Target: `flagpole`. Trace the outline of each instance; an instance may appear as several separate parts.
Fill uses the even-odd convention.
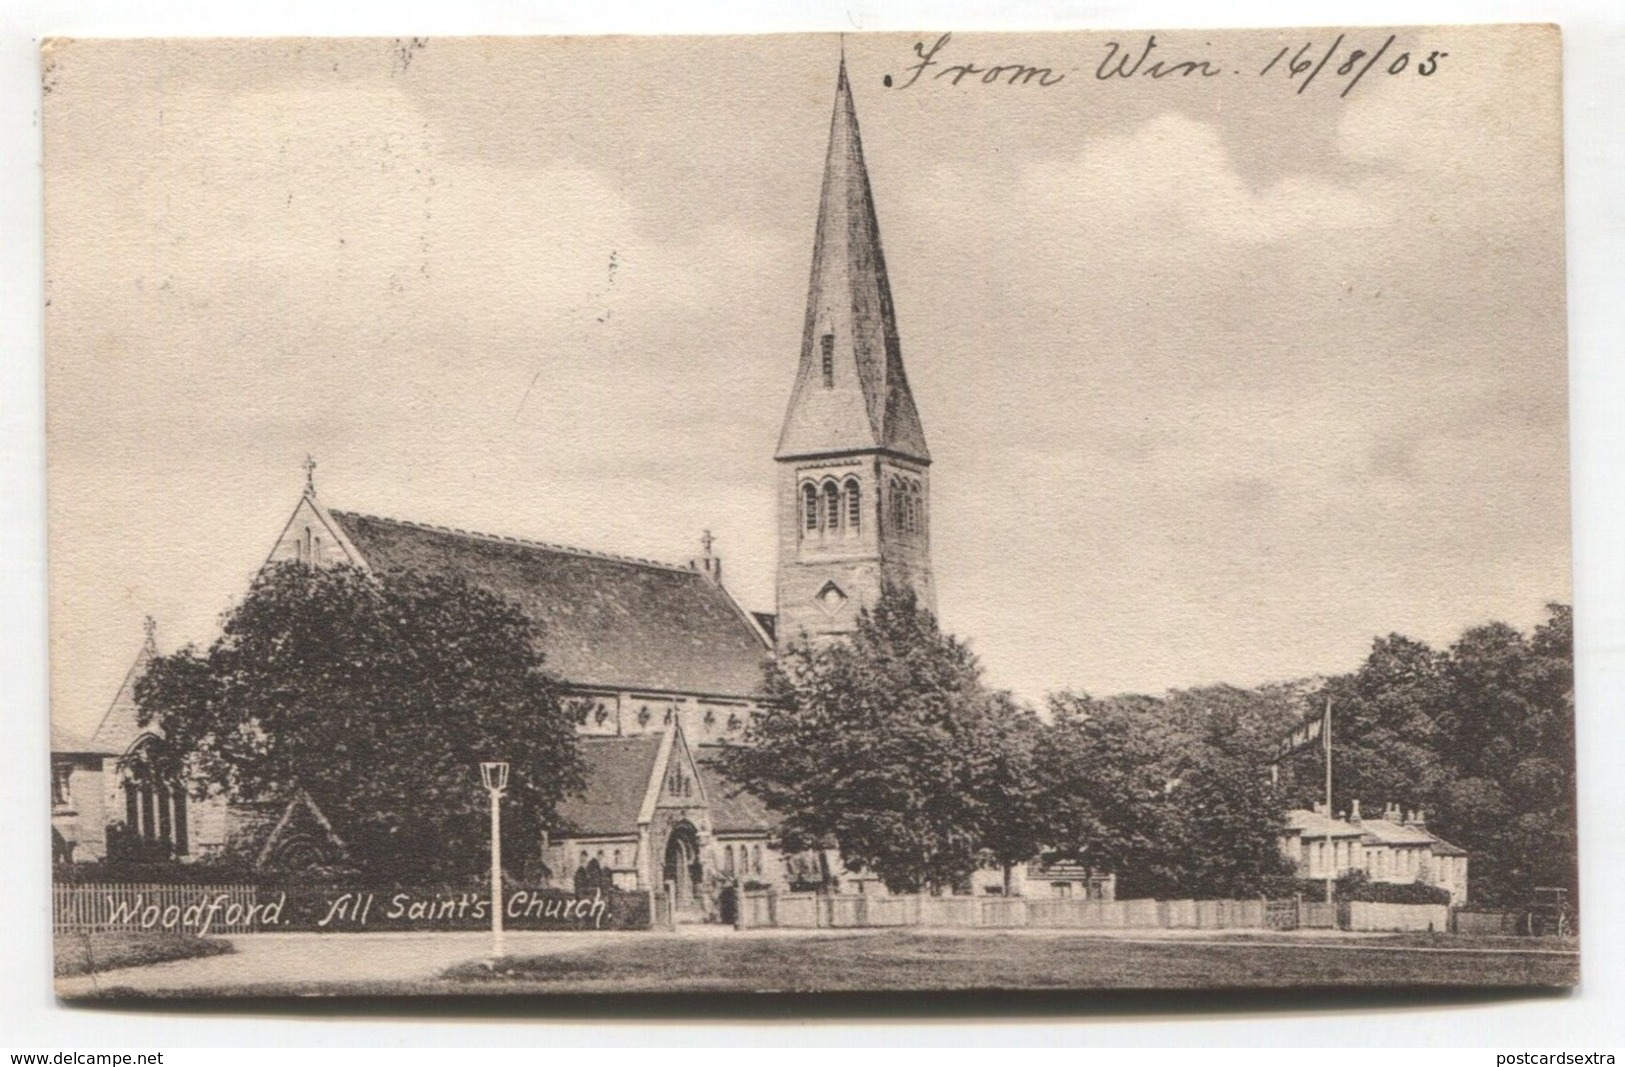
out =
[[[1332,833],[1333,829],[1332,723],[1332,703],[1329,694],[1326,701],[1322,733],[1324,742],[1327,828],[1326,847],[1327,873],[1326,880],[1326,902],[1329,906],[1334,900],[1335,856]]]

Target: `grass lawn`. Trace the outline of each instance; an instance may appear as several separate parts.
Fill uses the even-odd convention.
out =
[[[649,937],[507,959],[494,975],[483,960],[469,961],[426,980],[322,981],[314,959],[311,980],[266,982],[245,976],[241,984],[141,992],[133,989],[99,990],[95,996],[220,997],[350,996],[728,993],[980,990],[1054,990],[1331,989],[1399,987],[1561,987],[1577,982],[1579,957],[1566,946],[1522,940],[1505,948],[1497,941],[1408,935],[1354,939],[1247,936],[1214,940],[1136,940],[1057,933],[1049,936],[981,935],[917,931],[887,931],[882,933],[797,937]]]
[[[92,933],[59,933],[54,936],[54,973],[58,978],[117,968],[144,965],[178,959],[225,954],[233,951],[230,942],[184,934],[147,932],[111,931]]]
[[[623,943],[584,952],[513,959],[495,975],[481,963],[465,964],[443,976],[465,986],[515,992],[840,991],[968,989],[1159,989],[1429,985],[1563,986],[1578,980],[1578,956],[1462,950],[1430,951],[1431,946],[1361,942],[1274,943],[1252,939],[1222,943],[1143,942],[1078,936],[1034,937],[969,937],[902,931],[869,936],[782,940],[657,941],[644,946]]]

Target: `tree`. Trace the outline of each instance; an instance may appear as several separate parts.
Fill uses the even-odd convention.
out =
[[[782,814],[780,834],[790,850],[822,848],[834,841],[849,869],[875,871],[890,889],[901,892],[960,885],[977,867],[984,846],[1007,862],[1022,850],[1023,812],[1032,801],[1021,747],[1003,744],[1009,735],[1025,736],[1024,717],[1007,698],[984,687],[977,661],[962,643],[941,632],[933,615],[921,609],[911,588],[887,585],[875,605],[860,612],[855,630],[847,640],[820,645],[799,639],[768,671],[773,702],[751,724],[742,743],[722,755],[727,775]]]
[[[1452,743],[1442,755],[1454,772],[1449,788],[1441,792],[1430,827],[1471,853],[1473,897],[1501,904],[1526,904],[1536,885],[1562,886],[1577,900],[1578,882],[1572,612],[1567,605],[1549,604],[1546,619],[1527,637],[1505,624],[1493,623],[1468,630],[1449,650],[1445,671],[1451,690],[1445,725]]]
[[[991,756],[980,764],[984,773],[971,785],[982,803],[978,835],[984,850],[1002,871],[1004,895],[1011,895],[1013,868],[1034,858],[1047,847],[1049,791],[1038,759],[1045,726],[1032,710],[1019,705],[1005,693],[992,694],[987,714],[974,718],[984,729],[986,735],[975,742],[974,750]]]
[[[1064,692],[1051,698],[1052,723],[1043,764],[1049,781],[1052,843],[1058,853],[1118,875],[1119,893],[1128,896],[1228,897],[1256,895],[1290,872],[1278,849],[1283,815],[1266,766],[1269,743],[1292,718],[1298,694],[1284,686],[1245,691],[1228,685],[1171,692],[1160,698],[1132,694],[1100,700]]]
[[[512,765],[503,822],[514,856],[540,836],[561,796],[582,786],[573,727],[561,704],[557,684],[545,671],[534,624],[519,607],[495,593],[448,576],[400,571],[371,574],[350,567],[314,568],[291,563],[267,567],[224,622],[222,635],[205,651],[190,646],[154,660],[135,687],[143,725],[160,719],[166,743],[154,752],[152,772],[168,780],[190,781],[197,792],[216,784],[236,803],[274,802],[299,787],[308,793],[349,846],[352,862],[377,879],[463,878],[480,870],[488,851],[487,796],[478,781],[477,762],[502,758]]]
[[[1328,679],[1322,688],[1305,696],[1303,712],[1317,715],[1329,698],[1333,709],[1333,810],[1348,812],[1354,799],[1362,800],[1371,810],[1392,802],[1407,810],[1432,808],[1449,770],[1439,756],[1448,745],[1447,714],[1450,690],[1444,670],[1447,657],[1421,642],[1396,634],[1374,640],[1367,660],[1354,672]],[[1323,746],[1315,743],[1287,762],[1284,789],[1293,805],[1306,808],[1324,801],[1325,762]]]

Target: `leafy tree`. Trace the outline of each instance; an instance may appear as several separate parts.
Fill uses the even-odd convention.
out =
[[[1355,798],[1374,808],[1393,802],[1408,811],[1433,806],[1449,771],[1439,758],[1449,739],[1448,723],[1449,685],[1444,672],[1448,657],[1402,634],[1376,639],[1365,662],[1353,673],[1328,679],[1322,689],[1305,698],[1303,710],[1317,715],[1329,698],[1333,709],[1333,807],[1346,812]],[[1315,743],[1289,762],[1285,791],[1295,806],[1307,807],[1324,802],[1325,760],[1323,747]]]
[[[822,644],[798,640],[768,670],[773,703],[753,720],[742,743],[722,755],[727,775],[782,814],[781,835],[790,850],[821,848],[833,840],[849,869],[875,871],[894,892],[946,887],[962,883],[977,867],[984,846],[1008,864],[1026,848],[1024,814],[1035,803],[1021,743],[1032,727],[1006,697],[985,688],[976,659],[962,643],[941,632],[933,615],[921,609],[911,588],[887,585],[875,605],[860,612],[855,631],[847,640]]]
[[[1095,867],[1116,872],[1122,896],[1225,897],[1255,895],[1290,873],[1278,850],[1283,815],[1266,766],[1269,743],[1292,718],[1297,693],[1280,687],[1254,690],[1219,686],[1172,692],[1161,698],[1133,695],[1100,700],[1064,693],[1051,698],[1052,724],[1045,767],[1051,784],[1052,840],[1058,851]]]
[[[503,759],[512,765],[503,822],[512,857],[536,839],[562,796],[582,786],[573,727],[561,703],[556,682],[545,672],[534,623],[516,605],[492,592],[448,576],[282,564],[266,568],[224,622],[222,635],[205,651],[191,646],[154,660],[135,688],[143,725],[160,719],[167,744],[153,750],[151,772],[164,779],[219,784],[234,802],[274,802],[296,787],[306,790],[349,846],[353,863],[381,879],[460,878],[481,870],[488,852],[487,795],[478,783],[478,762]]]
[[[1011,894],[1013,869],[1035,857],[1047,847],[1050,792],[1039,761],[1045,726],[1032,710],[1019,705],[1006,694],[995,693],[988,704],[988,714],[973,717],[986,733],[973,748],[992,757],[981,762],[982,777],[972,785],[983,807],[978,821],[980,844],[1002,871],[1005,896]]]

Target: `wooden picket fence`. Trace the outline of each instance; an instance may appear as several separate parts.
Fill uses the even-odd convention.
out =
[[[253,932],[253,922],[226,923],[227,914],[248,915],[257,902],[258,890],[254,885],[148,884],[59,884],[53,884],[53,929],[62,934],[122,929],[187,930],[184,924],[164,925],[166,915],[183,915],[189,907],[221,903],[210,918],[209,933],[236,934]]]
[[[1034,927],[1069,929],[1298,929],[1303,905],[1297,900],[1128,900],[908,895],[881,896],[778,892],[769,890],[740,893],[737,924],[740,929],[761,927],[854,928],[893,926],[1009,928]]]

